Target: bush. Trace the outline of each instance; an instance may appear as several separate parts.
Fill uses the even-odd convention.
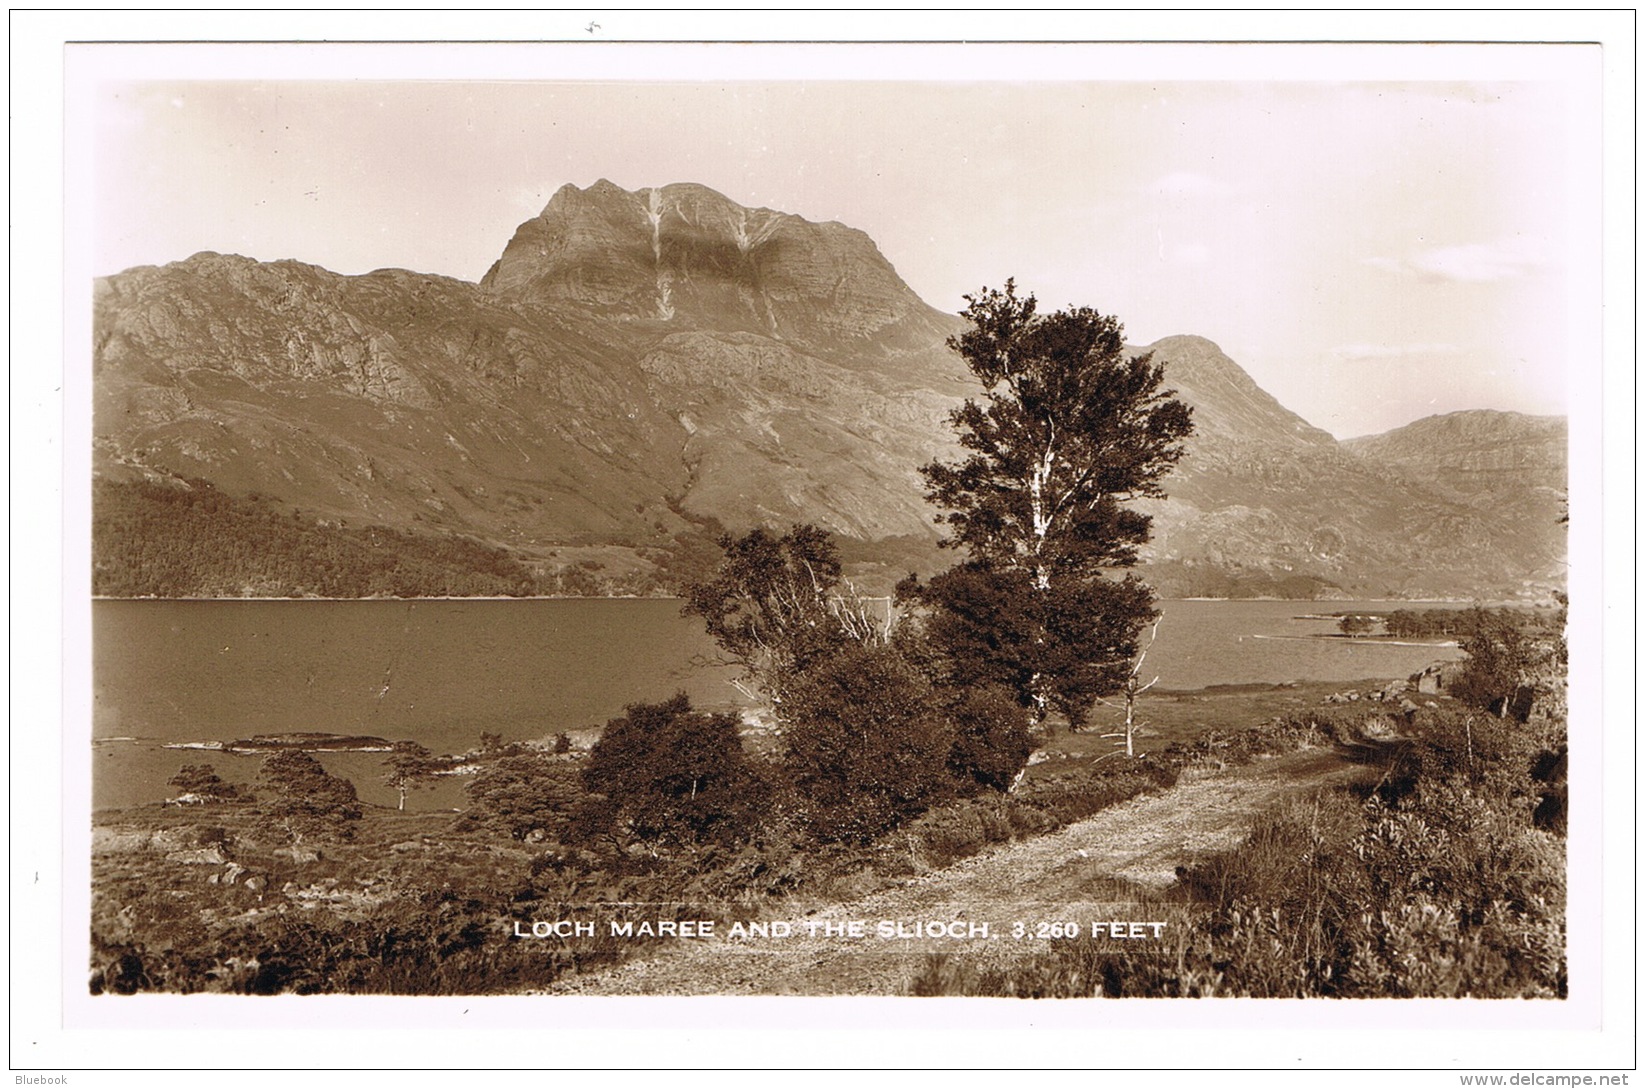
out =
[[[984,788],[1006,792],[1026,766],[1034,745],[1029,730],[1029,715],[1008,690],[995,686],[958,692],[949,702],[946,711],[954,732],[954,742],[948,760],[949,771],[956,779],[962,792],[972,792]]]
[[[1475,712],[1445,708],[1425,708],[1413,715],[1407,731],[1412,740],[1396,752],[1380,793],[1391,802],[1415,796],[1420,803],[1423,792],[1466,788],[1489,795],[1498,806],[1529,807],[1533,792],[1532,769],[1537,759],[1537,743],[1531,732],[1519,723]]]
[[[239,787],[220,778],[211,764],[185,765],[168,781],[168,785],[176,787],[184,798],[190,797],[202,803],[247,802],[254,800]]]
[[[293,842],[300,842],[307,837],[351,838],[352,830],[349,822],[358,821],[362,815],[355,787],[349,780],[330,775],[315,757],[301,750],[280,752],[269,757],[260,770],[260,783],[268,800],[267,811],[285,827]]]
[[[623,716],[610,721],[592,750],[582,778],[587,791],[607,797],[612,806],[606,817],[641,840],[672,844],[737,841],[748,838],[756,821],[763,785],[744,756],[736,716],[694,712],[683,692],[660,704],[630,704]]]
[[[541,754],[503,756],[475,778],[466,788],[472,806],[468,816],[479,824],[503,831],[513,839],[523,840],[535,833],[558,838],[565,829],[573,812],[585,799],[576,776],[561,763]]]
[[[895,648],[883,646],[852,646],[807,673],[793,685],[783,708],[788,746],[782,765],[801,798],[804,824],[818,840],[866,843],[923,811],[953,790],[947,766],[955,741],[953,726],[936,710],[931,685]]]

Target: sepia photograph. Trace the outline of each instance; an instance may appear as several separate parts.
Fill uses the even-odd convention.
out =
[[[64,995],[103,1026],[183,995],[232,1020],[323,996],[526,999],[540,1012],[593,997],[1014,1000],[1019,1014],[1114,1007],[1166,1018],[1255,1001],[1568,1025],[1591,1009],[1572,989],[1594,959],[1597,873],[1570,828],[1594,817],[1603,728],[1596,704],[1595,397],[1601,365],[1601,50],[1591,43],[1436,45],[628,45],[589,43],[394,47],[87,42],[66,48],[67,243],[65,496],[84,495],[82,531],[64,531],[65,613],[84,615],[83,672],[67,674],[63,730],[66,841]]]

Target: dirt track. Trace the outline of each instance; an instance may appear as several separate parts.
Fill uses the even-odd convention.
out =
[[[759,995],[905,994],[909,978],[932,952],[1002,959],[1045,948],[1033,935],[1040,923],[1077,922],[1083,930],[1093,923],[1144,920],[1147,916],[1126,904],[1126,890],[1159,890],[1174,883],[1176,867],[1237,846],[1258,814],[1284,798],[1363,775],[1366,769],[1326,750],[1309,750],[1215,773],[1118,805],[1052,834],[1000,846],[949,867],[913,877],[863,897],[790,917],[794,935],[785,938],[713,939],[681,941],[604,973],[563,979],[552,992],[594,995]],[[916,926],[929,922],[989,925],[989,938],[880,937],[875,932],[880,921]],[[853,920],[864,924],[863,937],[827,935],[826,924],[842,927]],[[1024,938],[1012,935],[1016,922],[1024,923]]]

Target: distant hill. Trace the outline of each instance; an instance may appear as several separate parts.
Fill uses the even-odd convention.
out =
[[[1531,528],[1560,521],[1566,513],[1568,428],[1566,418],[1474,409],[1430,417],[1382,434],[1345,440],[1343,447],[1361,456],[1396,469],[1444,495],[1508,517]]]
[[[855,570],[881,589],[907,571],[945,565],[917,467],[957,453],[946,414],[978,387],[943,342],[963,324],[921,302],[864,233],[739,204],[697,184],[629,192],[605,182],[559,190],[540,215],[522,224],[480,284],[395,269],[348,278],[311,265],[208,254],[98,280],[95,295],[95,588],[108,593],[319,593],[297,576],[310,554],[345,594],[484,585],[500,592],[655,592],[711,561],[710,539],[720,530],[813,521],[839,533]],[[1148,572],[1165,594],[1508,596],[1557,584],[1563,534],[1521,504],[1482,502],[1485,476],[1439,480],[1362,440],[1346,447],[1283,408],[1208,340],[1175,336],[1148,346],[1196,414],[1197,433],[1161,504]],[[202,553],[185,539],[182,505],[157,504],[152,487],[201,489],[207,483],[233,553]],[[303,528],[270,535],[245,530],[272,514]],[[1505,455],[1494,494],[1509,492],[1515,455]],[[464,581],[463,556],[481,565],[485,579]],[[1536,463],[1537,488],[1563,468]],[[168,572],[164,586],[143,574],[157,565]],[[1491,461],[1484,438],[1471,463]]]

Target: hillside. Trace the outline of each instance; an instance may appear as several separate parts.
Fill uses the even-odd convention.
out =
[[[1568,426],[1563,417],[1476,410],[1429,417],[1383,434],[1345,440],[1342,446],[1355,454],[1394,469],[1448,497],[1503,515],[1529,527],[1560,522],[1566,515]]]
[[[479,284],[388,268],[354,278],[292,261],[266,263],[211,253],[98,280],[95,296],[94,471],[100,481],[93,541],[101,592],[176,594],[133,573],[140,560],[117,524],[146,501],[138,483],[183,488],[206,481],[224,501],[263,504],[321,536],[383,527],[391,551],[402,534],[503,548],[516,586],[559,586],[577,569],[607,592],[654,592],[702,561],[716,531],[813,521],[839,533],[858,574],[880,589],[910,569],[943,565],[917,467],[956,453],[946,415],[977,388],[944,342],[962,323],[920,301],[867,236],[848,227],[740,205],[697,184],[629,192],[602,181],[585,189],[567,186],[517,231]],[[1557,578],[1563,535],[1522,505],[1481,501],[1514,481],[1512,464],[1486,476],[1389,466],[1373,446],[1344,446],[1283,408],[1208,340],[1176,336],[1148,346],[1196,414],[1197,434],[1157,513],[1150,573],[1165,594],[1496,596],[1529,593]],[[193,592],[236,586],[295,591],[252,551],[218,559]],[[185,552],[179,523],[147,518],[153,552]],[[338,585],[415,585],[361,570]]]

